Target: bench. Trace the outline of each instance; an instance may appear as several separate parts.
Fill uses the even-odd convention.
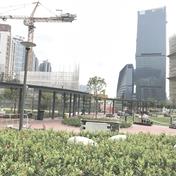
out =
[[[116,121],[101,120],[87,119],[81,119],[81,130],[85,130],[91,132],[106,131],[119,131],[120,127],[120,122]]]

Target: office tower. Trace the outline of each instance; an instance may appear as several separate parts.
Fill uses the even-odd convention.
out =
[[[119,98],[128,99],[132,99],[133,93],[134,82],[133,77],[134,73],[134,69],[132,64],[128,64],[126,65],[125,65],[123,69],[120,71],[119,76],[118,82],[117,91],[116,97]]]
[[[168,55],[169,59],[169,94],[170,100],[173,102],[171,103],[175,103],[176,101],[176,35],[175,35],[171,37],[170,36],[169,43],[169,57]]]
[[[136,49],[136,67],[135,76],[136,92],[136,96],[138,100],[154,100],[158,101],[161,100],[165,100],[166,96],[165,90],[166,78],[166,11],[165,6],[164,8],[152,9],[138,12],[137,38]]]
[[[24,39],[21,37],[13,37],[12,40],[11,54],[11,58],[12,62],[11,63],[12,71],[16,79],[17,77],[18,79],[20,71],[24,71],[25,57],[25,48],[21,43]]]
[[[9,66],[10,64],[10,54],[11,32],[11,26],[6,24],[0,24],[0,79],[3,80],[7,78],[8,76],[9,78],[10,70]]]
[[[34,52],[33,55],[33,70],[35,71],[39,71],[39,61]]]
[[[50,62],[47,61],[49,60],[44,60],[46,61],[42,61],[44,62],[40,64],[39,67],[39,71],[44,72],[51,72],[51,66]]]
[[[19,75],[20,71],[24,71],[25,57],[25,47],[20,43],[24,41],[24,38],[20,36],[17,36],[12,38],[11,51],[11,61],[10,66],[12,70],[13,76],[14,74],[16,78],[19,78]],[[32,52],[33,61],[32,66],[32,70],[34,71],[38,71],[38,61],[37,57],[36,57],[34,52]]]

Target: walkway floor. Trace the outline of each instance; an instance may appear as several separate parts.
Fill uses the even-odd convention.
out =
[[[80,128],[79,127],[75,127],[69,126],[62,124],[61,119],[57,118],[53,119],[35,120],[30,121],[29,124],[30,128],[33,129],[52,129],[56,131],[64,131],[78,133],[80,132]],[[161,126],[155,125],[149,126],[137,125],[133,124],[130,128],[124,128],[120,129],[120,132],[123,133],[130,133],[134,134],[142,132],[143,133],[159,134],[164,133],[170,135],[176,135],[176,129],[172,129],[166,126]],[[3,122],[1,119],[0,122],[0,128],[2,128],[7,127],[7,123],[9,127],[14,126],[12,127],[18,126],[16,125],[20,123],[16,121],[15,124],[11,124],[6,122]]]
[[[124,128],[120,129],[120,132],[123,133],[139,133],[139,132],[155,134],[159,134],[163,133],[171,135],[176,135],[176,129],[172,129],[168,127],[164,126],[152,125],[152,126],[134,125],[133,125],[129,128]],[[51,129],[58,131],[65,131],[78,133],[80,132],[80,128],[78,127],[73,127],[62,124],[60,119],[56,119],[52,120],[53,119],[47,119],[49,120],[38,121],[34,120],[36,121],[31,122],[31,128],[34,129],[40,128]]]

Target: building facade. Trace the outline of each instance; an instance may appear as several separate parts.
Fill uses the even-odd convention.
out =
[[[19,77],[20,71],[24,71],[25,55],[25,47],[20,43],[24,40],[23,39],[22,37],[14,37],[12,38],[11,53],[11,61],[12,61],[10,65],[11,65],[12,69],[12,72],[15,78]]]
[[[117,98],[130,99],[128,100],[132,99],[134,91],[133,89],[134,87],[134,82],[133,78],[134,74],[134,68],[132,64],[128,64],[126,65],[125,65],[123,69],[120,71],[119,76],[117,88],[116,98]]]
[[[12,38],[11,47],[11,60],[10,58],[11,62],[10,65],[14,78],[19,79],[19,75],[21,71],[24,71],[25,59],[25,55],[26,51],[25,50],[25,46],[20,43],[24,41],[24,38],[19,36],[18,37],[14,37]],[[34,71],[38,71],[38,60],[33,51],[32,55],[33,59],[32,70]]]
[[[27,76],[27,84],[31,84],[35,85],[51,87],[62,88],[66,89],[79,90],[79,67],[75,67],[75,69],[68,71],[49,72],[34,72],[28,71]],[[24,82],[23,81],[24,72],[20,72],[20,82]]]
[[[10,55],[11,39],[11,26],[6,24],[0,24],[0,79],[3,80],[1,79],[6,79],[6,77],[8,77],[11,71],[10,68]]]
[[[138,12],[137,38],[136,49],[136,65],[135,76],[136,92],[136,96],[138,100],[165,100],[166,98],[166,60],[166,11],[165,7],[163,8],[154,9],[143,11]]]
[[[170,36],[169,43],[169,57],[168,55],[169,59],[169,94],[170,100],[173,102],[171,103],[175,103],[176,101],[176,35],[175,35],[171,37]]]
[[[39,71],[44,72],[51,72],[52,68],[51,70],[51,64],[52,63],[48,62],[48,60],[44,60],[43,63],[42,62],[39,66]]]

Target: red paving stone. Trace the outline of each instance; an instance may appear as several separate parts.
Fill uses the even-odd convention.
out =
[[[129,128],[126,128],[120,129],[120,132],[123,133],[130,133],[134,134],[142,132],[143,133],[160,134],[164,133],[170,135],[176,135],[176,129],[170,129],[169,127],[163,126],[154,125],[150,126],[137,125],[133,125]],[[56,119],[52,120],[53,119],[47,119],[49,120],[38,121],[34,120],[36,121],[31,122],[31,128],[34,129],[40,128],[51,129],[58,131],[65,131],[78,133],[80,132],[80,128],[78,127],[73,127],[62,124],[61,120],[60,119]]]
[[[33,129],[52,129],[56,131],[64,131],[78,133],[80,132],[80,128],[79,127],[75,127],[69,126],[62,124],[61,119],[49,119],[45,120],[35,120],[30,123],[30,128]]]
[[[176,129],[172,129],[166,126],[162,126],[154,125],[151,126],[137,125],[134,124],[129,128],[120,129],[120,132],[125,133],[129,133],[134,134],[142,132],[143,133],[157,134],[161,134],[164,133],[170,135],[176,135]]]
[[[39,120],[31,120],[29,124],[30,128],[33,129],[52,129],[56,131],[64,131],[78,133],[80,132],[80,128],[79,127],[75,127],[69,126],[62,124],[61,119],[57,118],[53,119],[49,119]],[[170,135],[176,135],[176,129],[170,129],[170,128],[166,126],[161,126],[155,125],[149,126],[137,125],[133,124],[130,128],[124,128],[120,129],[120,133],[127,133],[134,134],[142,132],[143,133],[160,134],[164,133]],[[2,128],[2,122],[0,125],[0,128]]]

